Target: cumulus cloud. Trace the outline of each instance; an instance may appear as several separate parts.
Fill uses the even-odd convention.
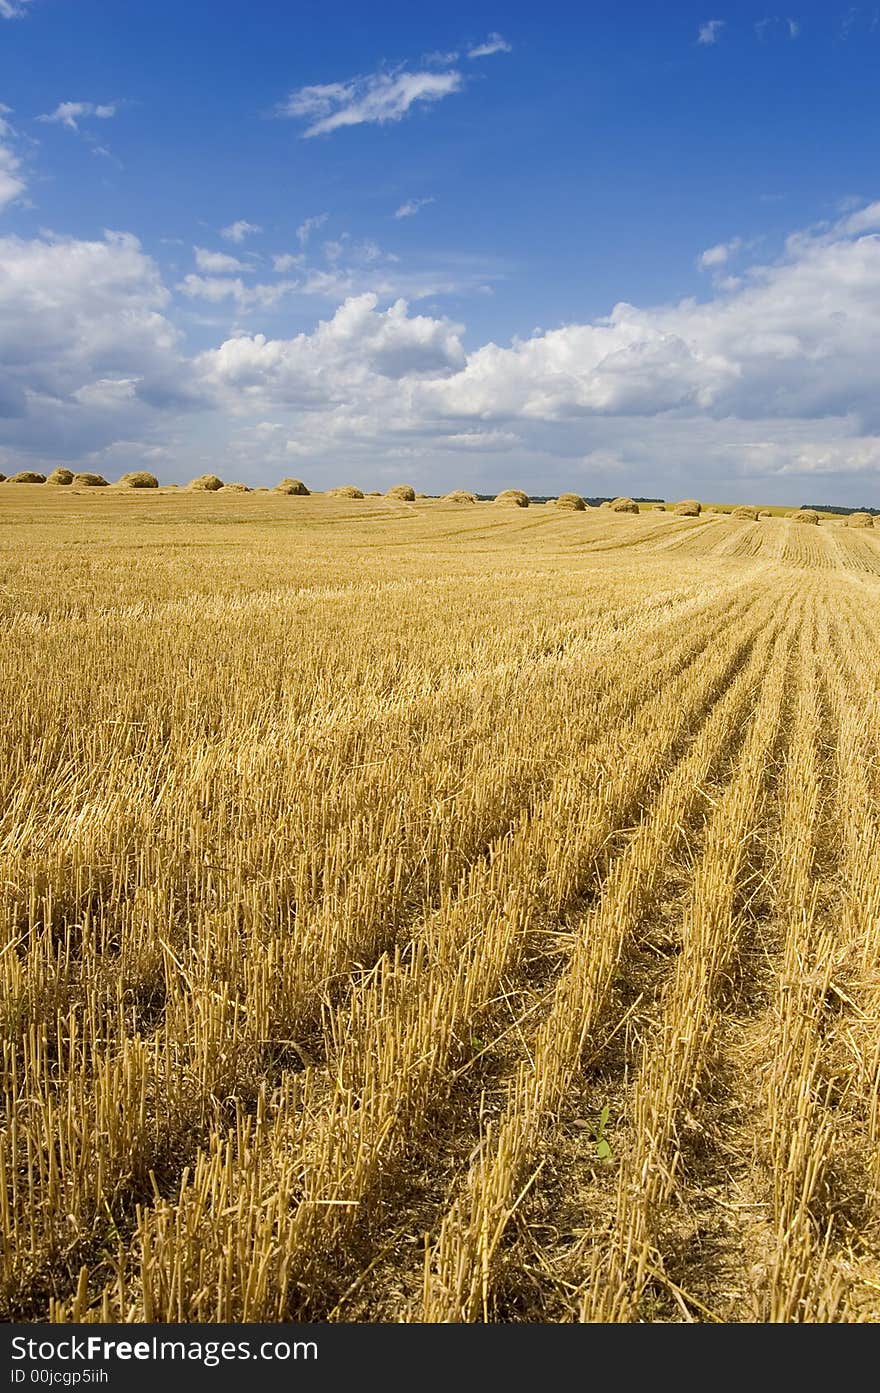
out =
[[[703,45],[713,45],[717,43],[720,37],[721,32],[725,25],[724,19],[712,19],[700,25],[698,33],[698,44]]]
[[[61,102],[51,113],[45,113],[37,117],[40,122],[60,124],[73,131],[79,131],[79,122],[85,118],[109,119],[115,116],[117,109],[117,103],[99,104],[80,101]]]
[[[230,255],[196,246],[193,251],[196,264],[199,270],[214,274],[244,271],[248,269],[241,261]]]
[[[5,19],[11,19],[23,17],[26,12],[25,6],[29,4],[31,0],[0,0],[0,18]]]
[[[420,211],[420,209],[435,202],[434,197],[424,197],[420,198],[414,198],[406,201],[397,208],[393,216],[397,219],[402,219],[414,216]]]
[[[481,43],[474,46],[467,51],[467,58],[472,59],[481,58],[504,52],[510,52],[512,48],[511,44],[504,39],[500,33],[493,32]]]
[[[195,362],[203,383],[213,387],[227,403],[235,393],[257,401],[289,406],[352,400],[353,393],[361,391],[360,409],[376,396],[378,378],[388,382],[451,373],[464,367],[465,355],[459,338],[463,327],[448,320],[410,314],[405,300],[398,300],[383,312],[374,293],[349,298],[329,320],[321,321],[313,334],[300,334],[292,339],[271,340],[262,334],[238,336],[203,354]]]
[[[553,478],[555,488],[582,483],[578,491],[674,492],[680,485],[707,496],[741,496],[761,479],[836,478],[857,493],[866,477],[880,472],[880,415],[875,366],[880,359],[880,203],[847,209],[835,222],[794,233],[776,259],[743,265],[737,281],[714,279],[709,297],[644,306],[621,302],[600,318],[536,331],[530,337],[464,349],[462,326],[435,313],[417,313],[404,297],[358,284],[354,263],[297,267],[297,278],[256,286],[239,275],[205,273],[184,278],[180,296],[267,314],[287,295],[346,297],[312,328],[289,337],[265,332],[236,333],[188,361],[169,318],[174,308],[156,267],[134,238],[114,233],[95,243],[53,238],[0,240],[0,359],[3,363],[0,439],[7,444],[61,438],[81,454],[140,439],[152,447],[149,412],[173,425],[185,404],[211,403],[199,429],[220,451],[256,449],[256,426],[268,425],[280,451],[304,453],[335,468],[360,460],[371,471],[389,459],[411,458],[440,482],[456,456],[473,460],[473,479]],[[718,253],[707,265],[723,272],[727,258]]]
[[[165,315],[171,299],[155,265],[131,234],[106,232],[102,240],[85,241],[48,235],[29,240],[16,237],[0,238],[0,359],[3,363],[4,440],[20,449],[51,453],[63,443],[66,449],[90,450],[124,418],[136,429],[147,429],[151,412],[192,401],[186,361],[181,356],[179,335]]]
[[[248,236],[255,235],[262,231],[261,226],[242,219],[240,219],[219,230],[221,236],[237,244],[241,244]]]
[[[277,115],[305,121],[304,139],[348,127],[368,123],[382,124],[402,120],[415,105],[431,105],[460,90],[463,85],[462,74],[454,70],[443,72],[419,71],[411,72],[400,68],[353,78],[344,82],[307,86],[297,89],[277,108]]]

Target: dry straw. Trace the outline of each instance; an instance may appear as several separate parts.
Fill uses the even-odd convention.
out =
[[[496,497],[494,502],[502,506],[519,507],[523,508],[528,507],[530,501],[528,495],[522,491],[517,489],[510,489],[501,492]]]
[[[607,501],[600,506],[614,512],[621,513],[638,514],[640,510],[638,504],[631,498],[622,496]]]
[[[238,481],[223,484],[222,491],[228,493],[235,493],[239,494],[248,493],[253,491],[251,487],[245,483]]]
[[[303,481],[293,478],[283,478],[275,487],[275,491],[282,494],[292,496],[310,496],[310,491]]]
[[[102,475],[92,472],[82,472],[74,474],[73,483],[75,487],[84,487],[88,488],[101,487],[108,487],[108,482]]]
[[[133,471],[125,474],[119,479],[117,487],[131,489],[158,488],[159,484],[156,476],[146,471]]]
[[[555,506],[562,510],[575,511],[586,511],[586,504],[582,496],[575,493],[568,492],[560,495],[555,501]]]
[[[386,497],[393,500],[400,501],[412,502],[416,500],[416,492],[409,484],[398,484],[391,487],[387,490]]]
[[[674,506],[674,512],[681,516],[695,517],[700,515],[702,508],[701,503],[696,500],[690,499],[681,501]]]
[[[193,491],[215,492],[224,487],[223,481],[219,476],[210,473],[206,473],[191,480],[187,487]]]
[[[73,472],[66,468],[60,467],[52,471],[46,480],[47,484],[61,486],[67,486],[72,485],[74,478]]]
[[[791,515],[791,520],[795,522],[812,525],[818,525],[819,519],[818,513],[812,509],[800,509],[795,511]]]
[[[734,519],[741,520],[754,521],[758,521],[758,513],[756,508],[746,505],[738,505],[732,509],[730,516]]]
[[[20,471],[10,477],[9,482],[14,483],[43,484],[46,482],[46,476],[41,473],[34,471],[24,470],[26,471]]]
[[[460,504],[473,504],[477,502],[476,495],[466,490],[454,490],[444,495],[441,502]]]
[[[857,528],[870,528],[875,525],[873,516],[865,512],[858,512],[850,514],[846,520],[846,526]]]
[[[361,489],[353,485],[345,485],[335,487],[327,491],[326,496],[349,499],[363,499],[365,495]]]

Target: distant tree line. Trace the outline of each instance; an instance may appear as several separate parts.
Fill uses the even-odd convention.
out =
[[[858,512],[864,512],[875,516],[880,514],[880,508],[867,506],[855,507],[833,504],[801,504],[801,509],[809,508],[817,512],[847,515]]]

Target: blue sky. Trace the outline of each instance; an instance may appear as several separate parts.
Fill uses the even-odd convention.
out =
[[[257,484],[295,473],[317,487],[347,481],[378,488],[403,477],[429,492],[460,485],[762,500],[880,502],[880,193],[876,169],[880,6],[797,5],[779,15],[764,5],[401,5],[0,0],[0,469],[63,461],[113,474],[139,466],[180,482],[207,467]]]

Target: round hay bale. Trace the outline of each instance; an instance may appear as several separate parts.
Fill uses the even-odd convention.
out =
[[[602,505],[609,510],[620,513],[639,514],[640,511],[639,506],[635,501],[627,497],[619,497],[608,501]]]
[[[118,480],[117,487],[130,489],[159,488],[158,479],[154,475],[146,471],[133,471],[125,474]]]
[[[239,494],[246,493],[253,491],[251,487],[245,483],[236,481],[224,484],[220,490],[229,493],[235,493]]]
[[[409,484],[398,484],[389,488],[386,493],[386,497],[393,500],[411,502],[416,501],[416,492]]]
[[[772,513],[768,510],[764,509],[758,511],[757,516],[758,520],[762,520],[773,517]]]
[[[865,512],[857,512],[849,515],[846,520],[846,526],[858,528],[869,528],[875,525],[873,516]]]
[[[44,484],[46,481],[46,475],[35,471],[26,470],[18,472],[9,478],[9,482],[13,483]]]
[[[586,511],[586,503],[582,496],[575,493],[567,492],[560,495],[555,501],[555,506],[561,510],[574,511]]]
[[[353,485],[338,486],[327,491],[327,496],[349,499],[363,499],[365,495],[362,490]]]
[[[63,467],[59,467],[52,471],[47,478],[47,484],[59,486],[67,486],[72,485],[74,478],[73,472]]]
[[[198,476],[191,480],[187,487],[193,491],[199,491],[214,492],[219,490],[224,487],[223,481],[218,475],[208,473]]]
[[[294,496],[310,496],[310,489],[300,480],[292,478],[284,478],[275,487],[275,491],[285,495]]]
[[[674,513],[681,516],[694,517],[699,516],[702,510],[702,506],[700,502],[696,500],[690,499],[681,501],[674,506]]]
[[[442,502],[460,504],[473,504],[477,502],[476,495],[469,491],[465,490],[453,490],[445,495],[441,500]]]
[[[757,521],[757,510],[753,507],[746,505],[737,505],[732,510],[730,515],[732,519],[752,521]]]
[[[791,514],[791,520],[795,522],[812,525],[818,525],[819,519],[818,513],[812,509],[798,509]]]
[[[108,481],[99,474],[91,472],[74,473],[73,483],[75,487],[108,487]]]
[[[517,489],[509,489],[498,494],[493,502],[498,505],[524,508],[529,506],[530,502],[528,495],[522,491]]]

